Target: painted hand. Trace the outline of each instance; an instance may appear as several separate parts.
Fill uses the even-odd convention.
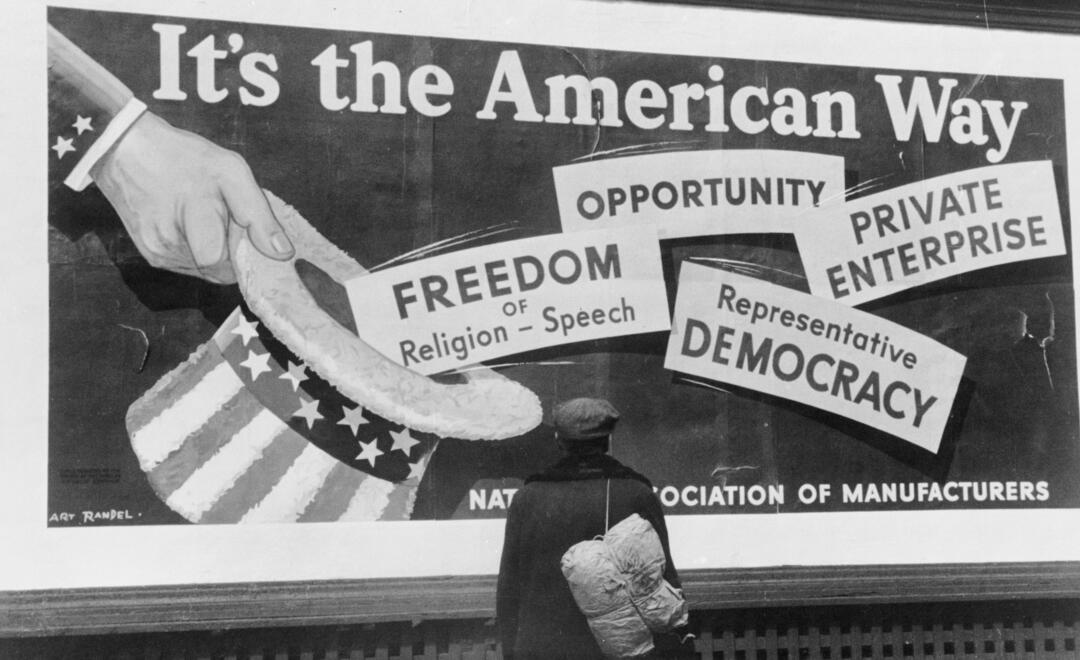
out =
[[[270,258],[284,260],[294,256],[294,247],[273,214],[249,167],[242,157],[192,133],[178,129],[154,114],[146,112],[135,122],[114,147],[92,169],[92,178],[118,213],[137,248],[152,266],[221,283],[232,283],[236,281],[229,255],[227,236],[232,223],[243,229],[257,250]]]

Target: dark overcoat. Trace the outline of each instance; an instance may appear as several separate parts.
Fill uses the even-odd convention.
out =
[[[602,658],[602,654],[573,598],[560,566],[561,557],[569,547],[578,542],[591,539],[605,532],[605,495],[607,480],[610,479],[610,525],[636,513],[650,522],[659,535],[666,559],[665,577],[674,587],[681,587],[670,554],[667,532],[661,507],[648,480],[607,455],[569,456],[542,473],[530,477],[514,497],[508,512],[498,583],[496,609],[504,657],[515,659]]]

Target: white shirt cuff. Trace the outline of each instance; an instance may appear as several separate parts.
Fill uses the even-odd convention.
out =
[[[120,138],[141,115],[146,109],[146,105],[137,99],[132,97],[110,122],[101,135],[90,147],[64,180],[65,185],[77,191],[82,191],[91,183],[90,170],[100,159]]]

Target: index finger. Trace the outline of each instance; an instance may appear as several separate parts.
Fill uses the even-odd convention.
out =
[[[239,160],[225,174],[220,185],[221,193],[233,221],[246,229],[249,239],[259,252],[272,259],[283,260],[291,258],[295,252],[293,245],[276,219],[261,189],[256,182],[247,165],[238,155],[234,157]]]

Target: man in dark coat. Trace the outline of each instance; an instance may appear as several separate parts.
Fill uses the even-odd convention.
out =
[[[558,405],[553,413],[556,439],[566,456],[546,470],[527,479],[524,487],[517,492],[509,509],[498,583],[496,609],[504,657],[512,660],[604,658],[561,572],[560,559],[573,544],[604,534],[606,490],[610,478],[610,526],[636,513],[652,524],[662,542],[666,563],[664,578],[678,589],[681,585],[670,555],[667,532],[661,506],[648,480],[608,455],[610,436],[619,415],[615,408],[605,400],[580,398]]]

